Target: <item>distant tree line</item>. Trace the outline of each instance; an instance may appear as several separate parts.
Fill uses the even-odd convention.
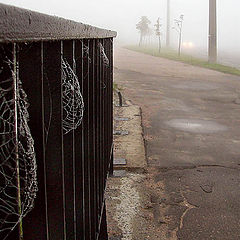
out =
[[[162,28],[161,30],[162,25],[160,21],[160,18],[158,18],[155,25],[153,26],[155,27],[154,31],[152,30],[150,26],[151,22],[148,18],[147,16],[143,16],[139,19],[141,20],[136,24],[136,28],[139,32],[140,33],[139,46],[142,46],[144,43],[145,45],[149,42],[148,41],[150,42],[150,36],[154,34],[153,33],[155,30],[155,34],[158,38],[158,42],[159,52],[160,54],[162,43],[161,45]],[[179,19],[174,19],[175,26],[172,28],[175,29],[177,32],[179,37],[178,46],[178,54],[180,55],[181,50],[182,36],[183,16],[184,15],[180,15]]]
[[[152,31],[149,25],[151,24],[151,21],[146,17],[148,16],[142,16],[140,20],[136,25],[136,27],[139,31],[140,35],[139,46],[141,46],[142,45],[144,40],[146,37],[151,35],[152,33]]]
[[[136,27],[139,31],[140,35],[139,46],[142,46],[144,42],[146,43],[149,39],[152,34],[153,36],[153,31],[151,27],[150,26],[151,22],[148,18],[147,16],[143,16],[139,19],[141,20],[136,24]],[[155,29],[155,33],[159,40],[159,52],[161,48],[161,28],[162,24],[160,22],[160,18],[158,18],[156,24],[154,25]]]

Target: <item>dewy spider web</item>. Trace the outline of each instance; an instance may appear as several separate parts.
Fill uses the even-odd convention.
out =
[[[63,107],[63,128],[64,134],[66,134],[72,130],[75,129],[81,124],[83,116],[84,106],[83,98],[81,93],[80,86],[78,79],[76,75],[68,63],[63,57],[62,59],[62,87],[63,95],[62,93]]]
[[[102,44],[100,42],[99,44],[101,57],[105,66],[109,66],[109,60],[105,52],[105,50]]]
[[[17,74],[12,69],[12,63],[8,60],[8,64],[4,64],[11,69],[5,69],[1,65],[2,72],[5,70],[12,73],[7,79],[1,76],[0,87],[0,235],[1,239],[6,239],[11,231],[19,224],[21,224],[23,219],[26,215],[34,206],[34,200],[36,196],[37,188],[37,177],[36,172],[37,168],[34,147],[34,142],[28,125],[29,115],[27,109],[28,107],[27,96],[22,87],[20,80],[16,78]]]

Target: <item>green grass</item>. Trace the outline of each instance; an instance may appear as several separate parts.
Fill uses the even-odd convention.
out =
[[[121,89],[117,83],[113,82],[113,91],[117,91],[116,92],[120,90],[121,90]]]
[[[240,76],[240,70],[236,68],[216,63],[217,64],[207,62],[207,61],[193,57],[189,55],[183,54],[179,57],[177,52],[174,50],[165,48],[161,49],[161,53],[159,53],[158,49],[153,47],[141,47],[134,45],[132,46],[125,46],[125,48],[131,50],[158,57],[161,57],[176,61],[181,61],[179,62],[187,63],[192,65],[210,69],[225,73],[236,75]]]

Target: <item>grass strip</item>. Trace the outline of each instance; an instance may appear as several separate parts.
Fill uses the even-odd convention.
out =
[[[172,49],[162,48],[160,54],[158,49],[153,47],[141,47],[134,45],[130,45],[132,46],[125,46],[126,49],[134,51],[139,52],[157,57],[160,57],[189,64],[192,65],[210,69],[229,74],[240,76],[240,70],[236,68],[216,63],[210,63],[207,61],[189,55],[183,54],[180,55],[182,56],[178,56],[178,53],[174,50]]]

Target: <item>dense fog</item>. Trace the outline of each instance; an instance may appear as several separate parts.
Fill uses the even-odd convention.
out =
[[[66,1],[58,0],[43,0],[39,1],[25,0],[0,0],[0,2],[34,10],[48,14],[55,15],[108,29],[117,30],[118,36],[115,42],[118,44],[138,44],[139,38],[139,34],[135,26],[142,16],[147,16],[151,22],[151,26],[154,31],[154,25],[159,17],[162,25],[161,30],[161,37],[164,44],[166,37],[166,6],[167,0],[147,0],[149,1],[127,0],[116,1],[110,0],[88,0],[84,1],[80,0],[70,0]],[[177,19],[182,13],[184,15],[183,30],[183,42],[186,46],[183,45],[183,50],[190,51],[195,54],[203,57],[207,55],[208,37],[208,8],[209,0],[170,0],[171,36],[171,46],[177,49],[178,39],[178,33],[173,29],[174,25],[174,19]],[[218,48],[220,57],[224,55],[227,58],[238,58],[240,41],[239,27],[240,23],[240,17],[239,13],[240,2],[236,0],[217,0]],[[157,40],[153,33],[149,41],[154,42]],[[191,43],[190,47],[187,43]]]

